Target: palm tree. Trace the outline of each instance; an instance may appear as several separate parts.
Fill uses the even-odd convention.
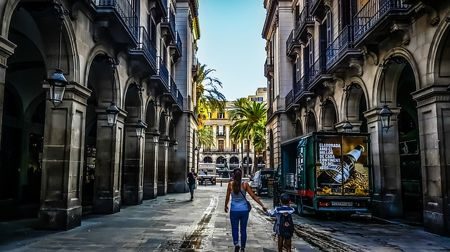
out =
[[[222,87],[222,82],[218,78],[209,76],[217,70],[208,68],[206,64],[201,64],[197,69],[197,70],[193,77],[193,83],[196,89],[196,113],[198,114],[199,124],[201,125],[204,118],[206,118],[206,114],[212,110],[220,110],[220,111],[224,109],[226,99],[219,89],[223,88]]]
[[[265,126],[267,110],[266,108],[266,104],[255,102],[251,102],[247,100],[249,102],[244,102],[241,100],[239,100],[235,103],[236,107],[231,113],[234,122],[232,126],[231,133],[232,137],[240,141],[247,140],[247,163],[249,160],[249,148],[251,142],[255,143],[255,139],[261,136],[261,131]]]
[[[198,132],[198,141],[199,147],[209,148],[215,145],[214,140],[213,131],[211,127],[212,126],[205,126],[199,128],[197,134]]]

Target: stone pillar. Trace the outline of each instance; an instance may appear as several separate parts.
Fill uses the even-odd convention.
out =
[[[168,193],[180,193],[185,192],[187,174],[186,167],[179,159],[179,155],[184,153],[178,153],[178,144],[175,148],[174,140],[170,142],[169,151],[168,174]]]
[[[384,217],[399,217],[402,215],[401,188],[400,160],[398,144],[398,138],[397,117],[400,112],[400,108],[390,108],[393,113],[391,117],[391,127],[387,132],[382,129],[381,120],[379,116],[380,107],[366,111],[365,116],[368,121],[368,132],[370,135],[370,146],[372,157],[372,168],[373,210],[375,214]]]
[[[423,214],[424,226],[427,230],[438,233],[442,233],[450,231],[450,217],[448,214],[450,210],[449,196],[450,192],[449,185],[447,184],[450,179],[448,164],[450,164],[450,128],[450,94],[447,90],[447,86],[443,86],[433,85],[417,91],[412,94],[414,99],[417,101],[418,117],[422,173],[423,207],[424,211]]]
[[[158,179],[158,158],[159,134],[155,133],[146,133],[145,143],[144,168],[144,186],[143,191],[144,195],[143,196],[144,200],[148,199],[152,199],[157,197]]]
[[[137,136],[136,129],[136,122],[132,122],[125,125],[124,154],[124,159],[122,181],[122,200],[123,204],[128,205],[134,205],[141,204],[143,199],[143,174],[142,143],[142,138]]]
[[[165,136],[159,139],[158,160],[158,181],[157,194],[158,196],[162,196],[167,194],[168,163],[168,157],[169,139]]]
[[[0,141],[1,143],[3,117],[3,113],[4,105],[3,107],[4,99],[4,93],[6,77],[6,67],[8,57],[12,55],[16,46],[15,44],[5,38],[1,36],[0,37]],[[0,147],[1,149],[1,144]]]
[[[78,84],[70,84],[66,89],[63,102],[57,107],[53,107],[52,102],[47,102],[46,111],[42,171],[41,204],[39,214],[39,219],[42,227],[50,229],[61,229],[66,230],[80,225],[82,212],[81,201],[82,176],[83,172],[85,128],[86,105],[90,92],[88,89]]]
[[[97,112],[97,129],[96,150],[97,148],[95,173],[96,179],[95,184],[93,208],[94,212],[100,214],[109,214],[121,211],[120,210],[121,197],[120,188],[120,171],[123,148],[122,150],[124,135],[124,122],[125,114],[120,112],[117,123],[113,128],[107,125],[107,116],[104,109],[99,109]]]

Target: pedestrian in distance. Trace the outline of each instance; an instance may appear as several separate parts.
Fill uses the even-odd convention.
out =
[[[282,252],[284,247],[288,252],[292,251],[291,250],[291,241],[293,236],[294,230],[294,224],[292,218],[292,214],[295,210],[289,206],[290,202],[289,195],[283,193],[280,197],[281,205],[270,211],[267,211],[269,215],[276,218],[276,220],[273,229],[277,237],[278,243],[278,252]]]
[[[190,200],[192,201],[194,197],[194,190],[195,190],[197,174],[196,174],[194,169],[191,169],[191,173],[190,171],[187,176],[187,180],[191,197]]]
[[[242,169],[236,168],[233,172],[233,179],[228,184],[225,202],[224,210],[227,214],[229,207],[228,209],[228,204],[230,201],[230,197],[231,195],[230,219],[232,230],[233,243],[235,247],[235,252],[241,251],[245,251],[246,244],[247,238],[247,226],[249,215],[251,209],[251,205],[245,196],[247,192],[262,208],[266,213],[267,209],[264,205],[259,199],[253,192],[251,188],[247,182],[242,181]],[[239,232],[241,240],[239,244]]]

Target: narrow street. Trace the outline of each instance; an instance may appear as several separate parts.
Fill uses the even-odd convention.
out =
[[[228,216],[223,210],[225,187],[215,186],[200,186],[193,202],[188,201],[189,194],[173,194],[146,201],[142,205],[123,208],[118,214],[102,216],[89,216],[84,218],[82,226],[65,232],[54,232],[37,230],[25,227],[28,221],[0,223],[0,251],[156,251],[232,251],[231,231]],[[328,220],[312,218],[303,218],[295,215],[295,221],[297,225],[296,236],[293,243],[297,251],[450,251],[450,238],[436,235],[423,231],[422,228],[370,220]],[[272,222],[256,205],[250,218],[248,230],[249,234],[247,251],[276,251],[275,241],[272,235]],[[263,198],[267,206],[271,205],[271,199]]]

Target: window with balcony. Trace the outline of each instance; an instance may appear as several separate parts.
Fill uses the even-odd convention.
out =
[[[220,119],[224,119],[225,117],[223,112],[219,113],[218,114],[218,118]]]
[[[224,126],[222,125],[218,125],[217,128],[217,132],[219,133],[216,133],[220,136],[224,136],[225,135],[224,130]]]
[[[156,48],[157,34],[157,28],[156,23],[151,15],[148,16],[148,21],[149,37],[150,41],[152,44],[154,48]]]
[[[232,150],[233,152],[237,152],[238,148],[237,149],[237,145],[238,144],[234,143],[232,145]]]

